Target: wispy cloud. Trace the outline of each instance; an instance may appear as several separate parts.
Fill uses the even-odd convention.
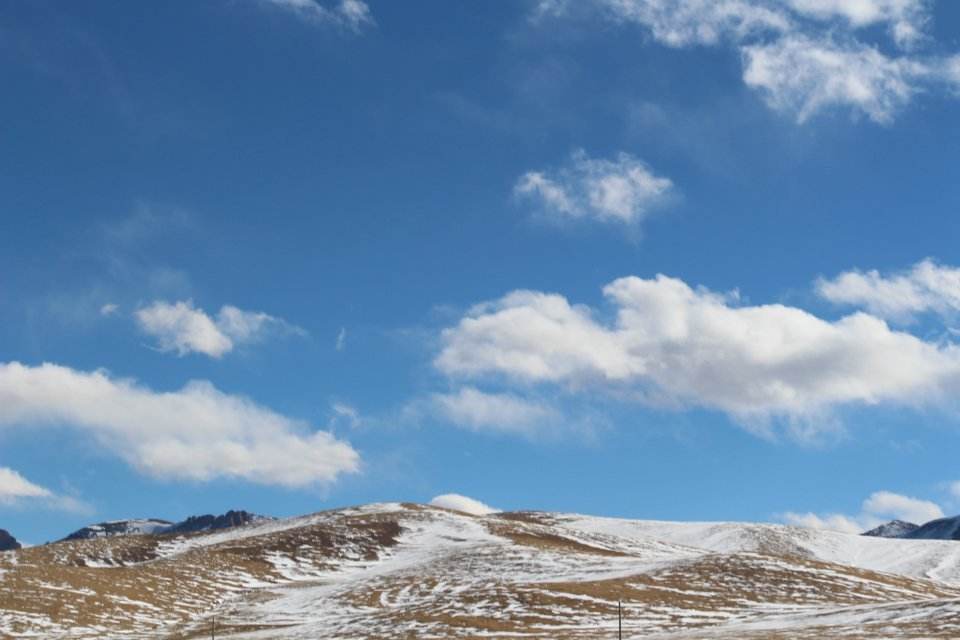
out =
[[[0,506],[27,506],[79,513],[92,513],[92,508],[81,500],[71,496],[57,494],[46,488],[33,483],[26,479],[18,472],[7,467],[0,467]]]
[[[561,414],[554,408],[540,401],[532,400],[508,393],[489,393],[468,386],[451,393],[435,393],[430,398],[433,411],[442,419],[457,425],[474,430],[535,435],[552,426],[557,428],[563,421]]]
[[[259,0],[263,5],[271,6],[291,12],[307,22],[324,25],[332,25],[358,33],[364,29],[375,24],[373,17],[367,4],[361,0],[341,0],[336,3],[322,3],[317,0]]]
[[[784,0],[590,0],[581,3],[562,0],[541,0],[534,15],[541,20],[550,17],[569,19],[591,15],[622,25],[636,25],[647,31],[655,41],[670,47],[723,46],[739,50],[743,60],[743,78],[746,85],[760,91],[770,108],[793,115],[800,124],[819,114],[840,108],[887,125],[919,92],[938,87],[953,91],[958,84],[953,72],[956,58],[923,53],[923,46],[929,41],[928,26],[931,20],[931,4],[925,0]],[[892,46],[881,48],[861,38],[863,29],[885,25]]]
[[[517,182],[514,189],[516,195],[533,200],[550,219],[568,219],[587,218],[601,221],[631,224],[639,222],[655,208],[663,204],[674,189],[672,181],[656,174],[644,163],[630,154],[620,153],[612,159],[590,158],[583,149],[573,152],[565,165],[555,170],[526,172]]]
[[[195,380],[178,390],[158,392],[130,380],[114,378],[104,371],[85,372],[49,363],[34,367],[13,362],[0,365],[0,395],[4,400],[4,409],[0,414],[0,428],[35,429],[50,425],[67,426],[97,442],[105,451],[114,454],[142,472],[158,478],[201,481],[223,478],[241,479],[261,484],[295,487],[330,484],[342,474],[359,470],[359,454],[346,442],[301,421],[285,417],[242,397],[221,392],[208,382]]]
[[[931,313],[948,318],[955,317],[960,311],[960,268],[939,264],[928,258],[917,263],[907,270],[884,275],[876,270],[863,271],[853,270],[844,272],[831,279],[819,279],[816,284],[816,291],[823,298],[837,304],[860,307],[877,316],[900,322],[910,322],[920,315]]]
[[[194,306],[191,300],[172,303],[157,301],[134,312],[134,316],[141,330],[157,340],[157,348],[163,351],[172,351],[182,356],[191,353],[200,353],[215,358],[219,358],[230,352],[238,345],[256,342],[271,334],[288,334],[305,335],[304,330],[276,317],[260,312],[245,311],[229,305],[223,306],[214,318]]]

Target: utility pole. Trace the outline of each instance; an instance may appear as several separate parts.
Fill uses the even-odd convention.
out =
[[[211,640],[215,640],[216,636],[216,616],[213,616],[212,620],[211,635]]]
[[[618,600],[618,640],[622,640],[622,605],[620,600]]]

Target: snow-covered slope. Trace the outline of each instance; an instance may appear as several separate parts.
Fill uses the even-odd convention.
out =
[[[64,541],[92,539],[128,535],[136,535],[153,534],[170,527],[173,523],[165,520],[155,519],[133,519],[129,520],[117,520],[89,525],[71,533],[63,539]]]
[[[567,514],[521,513],[474,516],[438,508],[405,504],[378,504],[183,536],[125,536],[64,542],[0,555],[0,637],[173,639],[208,637],[215,616],[219,638],[255,639],[520,637],[561,640],[614,637],[618,599],[624,602],[625,637],[717,638],[955,637],[960,630],[960,572],[953,542],[872,538],[773,525],[632,521]]]

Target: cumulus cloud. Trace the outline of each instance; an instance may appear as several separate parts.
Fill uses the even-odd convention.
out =
[[[646,216],[650,210],[664,202],[673,189],[673,183],[667,178],[656,175],[646,164],[629,154],[621,153],[611,160],[590,157],[582,150],[576,150],[566,165],[554,171],[531,171],[523,175],[514,187],[515,194],[535,200],[546,214],[559,218],[587,218],[633,224]]]
[[[473,515],[482,516],[500,511],[477,500],[458,494],[445,494],[434,497],[430,502],[430,505],[462,512]]]
[[[548,384],[571,393],[598,389],[662,405],[697,406],[724,411],[747,427],[769,434],[769,418],[783,418],[796,435],[805,437],[835,425],[828,414],[839,406],[887,404],[903,406],[935,405],[946,401],[960,388],[960,347],[925,342],[909,333],[891,330],[883,320],[858,312],[831,323],[796,307],[777,305],[739,306],[736,297],[693,288],[680,280],[659,275],[651,280],[626,276],[605,286],[604,293],[616,315],[606,320],[599,311],[571,303],[561,295],[534,291],[515,291],[495,301],[476,306],[455,325],[441,332],[441,348],[433,363],[438,370],[452,379],[493,380],[523,386]]]
[[[922,524],[935,519],[944,517],[943,511],[939,505],[931,501],[906,496],[888,491],[879,491],[870,495],[862,504],[860,513],[856,515],[801,513],[789,512],[782,514],[781,519],[788,523],[809,528],[832,530],[855,534],[861,533],[893,519]]]
[[[215,319],[199,309],[190,300],[173,303],[157,301],[136,311],[134,316],[141,330],[157,340],[157,348],[163,351],[173,351],[181,356],[194,352],[218,358],[231,351],[239,344],[253,343],[262,339],[271,333],[287,333],[304,334],[303,330],[280,319],[261,312],[245,311],[229,305],[222,307]]]
[[[302,19],[310,23],[332,25],[344,28],[354,32],[360,32],[363,28],[374,25],[374,21],[368,5],[361,0],[342,0],[338,3],[330,5],[322,4],[316,0],[259,0],[264,4],[280,8],[293,13]]]
[[[950,317],[960,311],[960,268],[939,265],[930,259],[924,259],[905,271],[884,276],[877,270],[863,271],[853,270],[842,273],[832,279],[819,279],[816,284],[816,291],[822,297],[834,303],[864,308],[874,315],[901,322],[909,322],[919,315],[929,313]]]
[[[285,417],[242,397],[221,392],[208,382],[195,381],[176,391],[157,392],[128,379],[117,379],[102,371],[84,372],[53,364],[29,366],[13,362],[0,364],[0,428],[70,427],[90,438],[106,452],[118,456],[138,470],[156,478],[205,481],[217,478],[240,479],[260,484],[299,487],[331,483],[341,474],[359,471],[359,454],[347,443],[324,431],[315,430],[304,422]]]
[[[761,92],[770,107],[794,115],[800,124],[820,113],[841,108],[885,125],[920,92],[942,85],[957,87],[956,59],[922,55],[916,48],[927,40],[926,30],[931,18],[931,3],[926,0],[591,0],[582,4],[561,0],[542,0],[538,5],[537,16],[573,17],[588,8],[614,23],[639,25],[656,41],[669,47],[724,46],[738,49],[743,59],[743,79],[748,86]],[[883,53],[881,49],[862,40],[861,29],[878,25],[886,26],[896,53]]]
[[[439,393],[431,395],[432,407],[440,417],[456,425],[475,430],[495,431],[533,435],[552,424],[561,423],[561,416],[557,410],[546,404],[508,393],[488,393],[469,386],[452,393]]]
[[[832,107],[849,107],[856,113],[862,113],[877,123],[890,123],[898,111],[908,103],[919,88],[918,80],[929,74],[928,68],[922,63],[905,57],[891,58],[872,47],[854,41],[840,42],[830,39],[815,40],[801,35],[782,38],[770,43],[747,46],[742,49],[744,61],[744,81],[749,87],[760,90],[771,107],[794,114],[801,123],[816,114]]]

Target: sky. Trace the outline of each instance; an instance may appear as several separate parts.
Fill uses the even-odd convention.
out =
[[[648,519],[770,521],[856,532],[893,518],[921,521],[960,512],[960,343],[960,181],[960,6],[944,0],[504,0],[496,2],[341,0],[222,0],[130,3],[0,0],[0,525],[28,544],[54,540],[90,522],[135,517],[169,518],[239,509],[281,517],[376,501],[432,501],[483,510],[540,509]]]

